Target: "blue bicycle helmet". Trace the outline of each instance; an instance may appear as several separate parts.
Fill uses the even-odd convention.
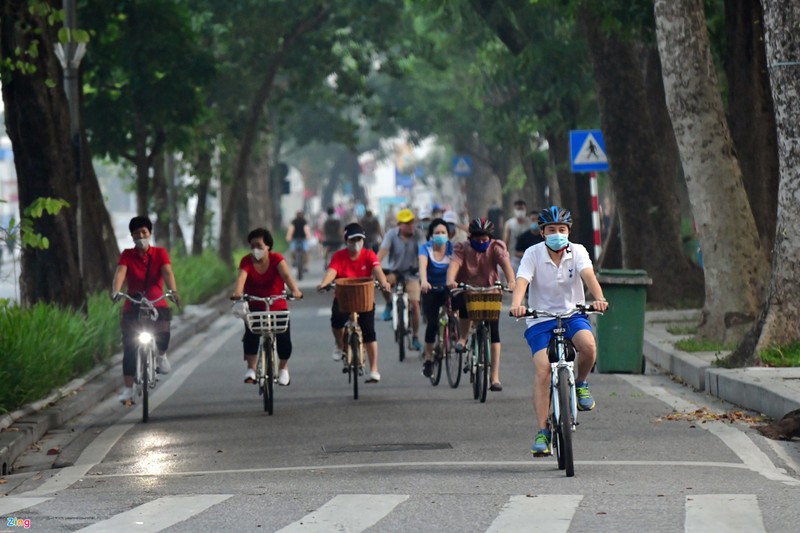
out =
[[[539,229],[543,229],[545,226],[553,224],[565,224],[571,228],[572,224],[572,218],[571,213],[569,210],[556,206],[551,206],[544,209],[539,213],[538,222]]]

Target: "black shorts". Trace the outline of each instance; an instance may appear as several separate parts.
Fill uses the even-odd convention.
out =
[[[373,304],[373,309],[365,313],[359,313],[358,318],[358,322],[362,332],[364,344],[377,341],[374,324],[375,314],[375,308]],[[350,313],[344,313],[339,311],[338,300],[334,298],[331,310],[331,327],[334,329],[342,329],[345,325],[350,317]]]
[[[286,360],[290,358],[292,351],[292,345],[290,331],[290,322],[285,332],[276,334],[276,346],[279,359]],[[259,343],[260,335],[254,333],[245,325],[245,331],[242,339],[244,352],[244,355],[257,355]]]

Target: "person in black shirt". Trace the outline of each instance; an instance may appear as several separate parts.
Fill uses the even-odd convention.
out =
[[[309,243],[312,237],[309,225],[304,216],[303,211],[296,211],[296,217],[290,223],[289,228],[287,232],[286,239],[290,246],[290,252],[299,252],[299,259],[303,270],[306,270],[305,264],[307,260],[307,254]],[[298,254],[293,254],[296,259]],[[297,268],[297,264],[293,265]]]
[[[521,259],[527,249],[528,248],[543,241],[538,223],[538,211],[534,210],[529,213],[530,226],[529,229],[520,234],[517,238],[514,247],[514,255]],[[520,264],[518,260],[516,264]]]

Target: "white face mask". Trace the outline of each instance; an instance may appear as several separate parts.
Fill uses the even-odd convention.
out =
[[[265,255],[265,250],[258,248],[253,248],[252,250],[251,248],[251,253],[254,259],[258,261],[260,261]]]
[[[137,249],[142,250],[146,249],[149,245],[149,238],[142,238],[138,239],[134,239],[134,244]]]
[[[525,217],[526,213],[524,209],[517,209],[513,212],[515,212],[516,217],[521,218]]]
[[[355,253],[359,253],[362,250],[364,242],[360,240],[355,240],[357,241],[348,241],[347,246],[348,250]]]

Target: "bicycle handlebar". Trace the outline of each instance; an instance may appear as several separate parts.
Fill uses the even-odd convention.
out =
[[[320,292],[327,292],[334,289],[336,287],[336,283],[337,282],[333,281],[331,283],[325,286],[319,287],[318,290]],[[375,287],[382,288],[381,283],[377,280],[373,280],[374,284]]]
[[[284,292],[284,293],[267,297],[262,297],[245,294],[243,294],[239,297],[230,296],[232,297],[228,298],[232,301],[247,301],[245,302],[256,301],[263,302],[270,305],[275,301],[280,300],[285,300],[294,301],[302,298],[302,296],[299,298],[295,298],[292,294],[288,292]]]
[[[112,295],[112,297],[115,303],[123,298],[128,300],[135,304],[142,305],[148,308],[154,308],[154,305],[167,298],[177,304],[175,300],[174,291],[168,290],[158,298],[152,301],[144,297],[138,299],[129,295],[129,294],[122,292],[118,292]]]
[[[547,311],[530,308],[526,308],[525,313],[519,317],[515,317],[510,311],[508,315],[515,318],[518,320],[522,318],[541,318],[545,317],[552,318],[560,318],[562,319],[569,318],[577,314],[583,314],[587,315],[592,314],[602,315],[603,311],[598,311],[591,305],[577,304],[575,309],[562,313],[554,313]]]
[[[458,283],[457,287],[449,290],[454,295],[465,291],[478,292],[490,292],[498,290],[498,289],[504,292],[512,293],[513,291],[499,281],[496,281],[492,286],[484,287],[478,286],[474,286],[464,283]]]

